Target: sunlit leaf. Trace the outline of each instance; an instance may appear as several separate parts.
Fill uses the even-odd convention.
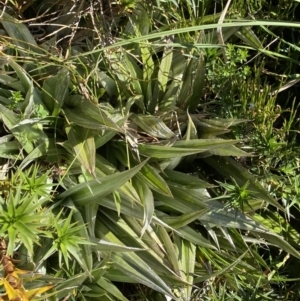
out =
[[[163,121],[153,116],[149,115],[141,115],[131,114],[130,119],[149,135],[160,138],[167,139],[174,137],[175,134],[167,127]]]
[[[61,194],[59,198],[63,199],[71,196],[75,204],[79,205],[83,205],[91,203],[108,194],[119,188],[119,187],[123,185],[135,175],[143,166],[147,161],[144,162],[129,170],[120,173],[116,173],[105,177],[96,179],[88,182],[88,186],[84,183],[79,184],[73,187]]]
[[[117,132],[123,132],[123,130],[112,120],[107,116],[107,113],[98,106],[95,105],[87,100],[82,99],[81,101],[75,103],[73,108],[64,108],[64,112],[68,121],[89,129],[109,129],[113,130]]]
[[[154,190],[162,194],[169,196],[173,195],[172,194],[167,184],[154,167],[147,163],[143,167],[140,171],[141,172],[137,173],[135,177],[141,182],[145,183],[149,188]]]
[[[88,129],[77,126],[67,126],[66,129],[69,144],[75,150],[76,157],[79,161],[84,167],[91,175],[95,175],[95,161],[96,151],[93,131]]]
[[[154,200],[153,195],[151,191],[148,186],[147,186],[142,182],[133,181],[136,183],[135,187],[139,195],[144,207],[144,219],[143,223],[144,225],[141,231],[141,235],[142,237],[144,233],[151,223],[154,212]]]
[[[179,256],[178,255],[178,260],[180,269],[180,273],[182,277],[185,281],[189,283],[190,284],[183,289],[184,293],[184,299],[189,300],[191,295],[194,275],[196,251],[196,246],[189,242],[177,236],[175,236],[175,241],[174,243],[177,248]]]

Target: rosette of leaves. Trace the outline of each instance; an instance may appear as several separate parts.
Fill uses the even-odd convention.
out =
[[[244,142],[226,137],[232,126],[244,120],[229,120],[207,118],[198,111],[205,84],[205,59],[203,51],[189,48],[189,52],[174,47],[183,41],[176,37],[162,35],[149,46],[147,37],[139,44],[138,38],[150,32],[150,23],[147,12],[138,7],[133,19],[136,26],[127,28],[124,34],[136,34],[136,39],[85,54],[80,48],[73,49],[71,60],[52,59],[33,72],[32,66],[26,64],[25,55],[20,62],[7,54],[7,65],[3,69],[14,74],[2,76],[1,121],[8,132],[2,138],[0,157],[13,160],[20,170],[27,170],[33,162],[43,163],[56,171],[45,176],[53,181],[52,202],[48,207],[52,217],[47,223],[48,233],[36,233],[20,241],[30,253],[38,235],[46,250],[36,248],[31,260],[39,271],[50,276],[52,281],[57,283],[55,291],[47,296],[52,299],[73,298],[116,300],[127,300],[128,292],[122,292],[118,283],[132,283],[151,288],[153,298],[165,300],[166,296],[178,300],[189,300],[195,287],[199,286],[208,279],[215,281],[226,281],[231,289],[237,289],[236,279],[255,285],[261,276],[261,286],[270,287],[264,272],[270,270],[267,262],[259,253],[259,245],[274,246],[298,258],[300,254],[293,242],[300,236],[296,230],[282,233],[284,226],[291,227],[279,214],[260,212],[264,204],[270,204],[279,210],[284,210],[247,170],[231,157],[249,155],[239,147]],[[216,181],[232,179],[240,187],[246,184],[251,194],[242,210],[232,211],[219,199],[221,192],[213,185]],[[21,194],[18,198],[3,204],[3,212],[21,212],[31,202]],[[8,97],[10,89],[21,91],[25,101],[15,103]],[[7,237],[11,252],[16,241],[9,232]],[[43,56],[33,49],[31,55],[34,62]],[[29,44],[28,32],[17,40]],[[43,210],[36,206],[38,213],[42,215]]]

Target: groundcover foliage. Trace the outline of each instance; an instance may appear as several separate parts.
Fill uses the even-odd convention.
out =
[[[0,140],[1,176],[0,214],[1,300],[241,300],[298,299],[297,276],[293,268],[300,260],[298,224],[299,178],[297,102],[292,99],[283,105],[277,102],[280,92],[289,90],[297,81],[298,47],[286,39],[274,37],[279,27],[300,28],[299,24],[290,21],[298,5],[282,0],[282,11],[265,2],[249,1],[246,11],[238,1],[215,4],[208,1],[83,1],[56,3],[49,1],[7,1],[0,9],[0,106],[1,136]],[[273,38],[276,46],[269,48]]]

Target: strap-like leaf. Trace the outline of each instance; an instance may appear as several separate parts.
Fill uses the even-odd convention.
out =
[[[95,176],[95,164],[96,151],[94,137],[95,133],[92,130],[78,126],[74,125],[75,126],[67,126],[66,129],[69,145],[74,149],[76,157],[79,161],[84,167],[91,175]]]
[[[79,205],[83,205],[91,203],[98,201],[99,202],[101,197],[103,197],[112,192],[116,190],[123,185],[135,175],[143,166],[147,161],[147,160],[133,168],[125,172],[117,173],[101,178],[90,181],[87,183],[82,183],[75,186],[69,189],[60,195],[58,199],[63,199],[67,197],[72,197],[75,204]]]
[[[175,134],[167,127],[163,121],[154,116],[150,115],[141,115],[131,114],[130,119],[143,130],[148,134],[151,136],[159,138],[168,139],[172,138]]]

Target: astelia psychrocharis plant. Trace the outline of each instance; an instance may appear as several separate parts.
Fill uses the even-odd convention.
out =
[[[185,37],[178,37],[174,29],[167,39],[161,39],[167,34],[158,32],[151,24],[147,8],[137,4],[122,34],[136,38],[100,49],[96,48],[87,53],[78,45],[70,49],[71,56],[64,59],[46,54],[46,62],[38,63],[45,53],[36,43],[25,26],[8,17],[1,22],[10,38],[23,42],[8,47],[4,54],[5,62],[1,79],[1,121],[7,132],[3,132],[0,157],[12,160],[22,173],[16,178],[16,188],[3,200],[2,211],[6,213],[4,220],[8,225],[1,234],[7,241],[11,256],[19,243],[27,250],[33,269],[44,275],[39,278],[46,281],[48,275],[57,286],[46,297],[56,301],[63,298],[78,299],[128,300],[116,283],[133,283],[146,286],[154,291],[154,298],[165,299],[166,295],[176,300],[189,300],[194,289],[210,278],[227,283],[230,289],[238,289],[236,278],[255,286],[258,278],[263,277],[261,285],[270,289],[269,280],[264,272],[274,275],[276,267],[269,267],[267,260],[259,255],[259,245],[275,246],[299,258],[297,247],[290,244],[300,235],[293,228],[287,236],[281,231],[287,222],[277,217],[267,218],[260,210],[267,202],[279,210],[284,210],[247,170],[229,156],[248,156],[238,146],[242,141],[225,138],[231,126],[244,120],[208,119],[196,110],[204,92],[205,80],[205,54],[202,48],[213,45],[203,45],[208,39],[204,31],[201,39],[194,37],[195,46],[181,49]],[[243,210],[231,211],[218,198],[213,179],[234,179],[238,187],[246,187],[252,192]],[[24,101],[12,100],[10,90],[21,91]],[[34,162],[40,162],[39,170],[28,176],[26,172]],[[20,221],[26,218],[29,224],[29,238]],[[43,176],[41,172],[46,165],[56,170]],[[43,222],[36,225],[35,214]],[[39,195],[29,202],[29,196]],[[162,15],[155,18],[158,24]],[[35,45],[29,49],[23,45]],[[47,190],[50,197],[45,199]]]

